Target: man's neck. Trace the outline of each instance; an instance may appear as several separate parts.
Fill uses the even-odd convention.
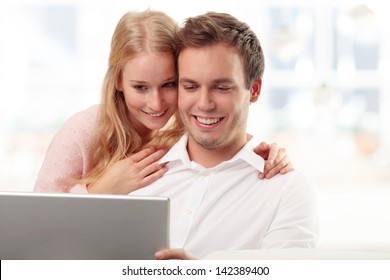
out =
[[[246,136],[241,139],[230,144],[222,147],[214,148],[206,148],[202,146],[195,142],[193,138],[189,136],[187,145],[187,149],[190,160],[195,162],[201,165],[206,168],[210,168],[216,166],[224,161],[230,160],[232,158],[240,151],[245,144],[246,144],[247,140]]]

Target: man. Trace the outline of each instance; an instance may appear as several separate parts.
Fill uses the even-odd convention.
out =
[[[247,140],[246,129],[250,103],[256,102],[260,96],[264,66],[263,52],[256,36],[247,25],[227,14],[217,13],[206,14],[188,19],[179,34],[179,52],[178,59],[179,81],[179,111],[188,133],[161,159],[168,162],[169,171],[159,180],[145,188],[131,194],[141,194],[167,196],[171,198],[171,247],[180,249],[168,249],[156,253],[156,259],[162,259],[203,257],[212,252],[220,250],[307,247],[315,246],[317,235],[317,220],[315,194],[303,176],[296,171],[264,181],[257,178],[258,169],[265,161],[253,152],[253,142]]]

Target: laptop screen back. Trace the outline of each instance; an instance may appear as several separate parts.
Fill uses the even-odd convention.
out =
[[[95,195],[55,194],[33,193],[0,192],[0,259],[133,259],[154,259],[154,253],[160,249],[169,247],[169,198],[122,195]]]

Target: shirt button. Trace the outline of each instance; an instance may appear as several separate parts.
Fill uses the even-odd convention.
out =
[[[192,214],[192,210],[188,209],[186,209],[185,212],[186,215],[191,215]]]
[[[201,174],[205,177],[209,176],[209,173],[206,171],[205,171]]]

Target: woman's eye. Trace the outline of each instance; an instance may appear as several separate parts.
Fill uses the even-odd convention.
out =
[[[143,85],[134,85],[133,88],[138,91],[143,91],[147,90],[147,87]]]
[[[176,82],[172,81],[173,82],[168,82],[164,84],[163,83],[163,87],[168,88],[176,87]]]

